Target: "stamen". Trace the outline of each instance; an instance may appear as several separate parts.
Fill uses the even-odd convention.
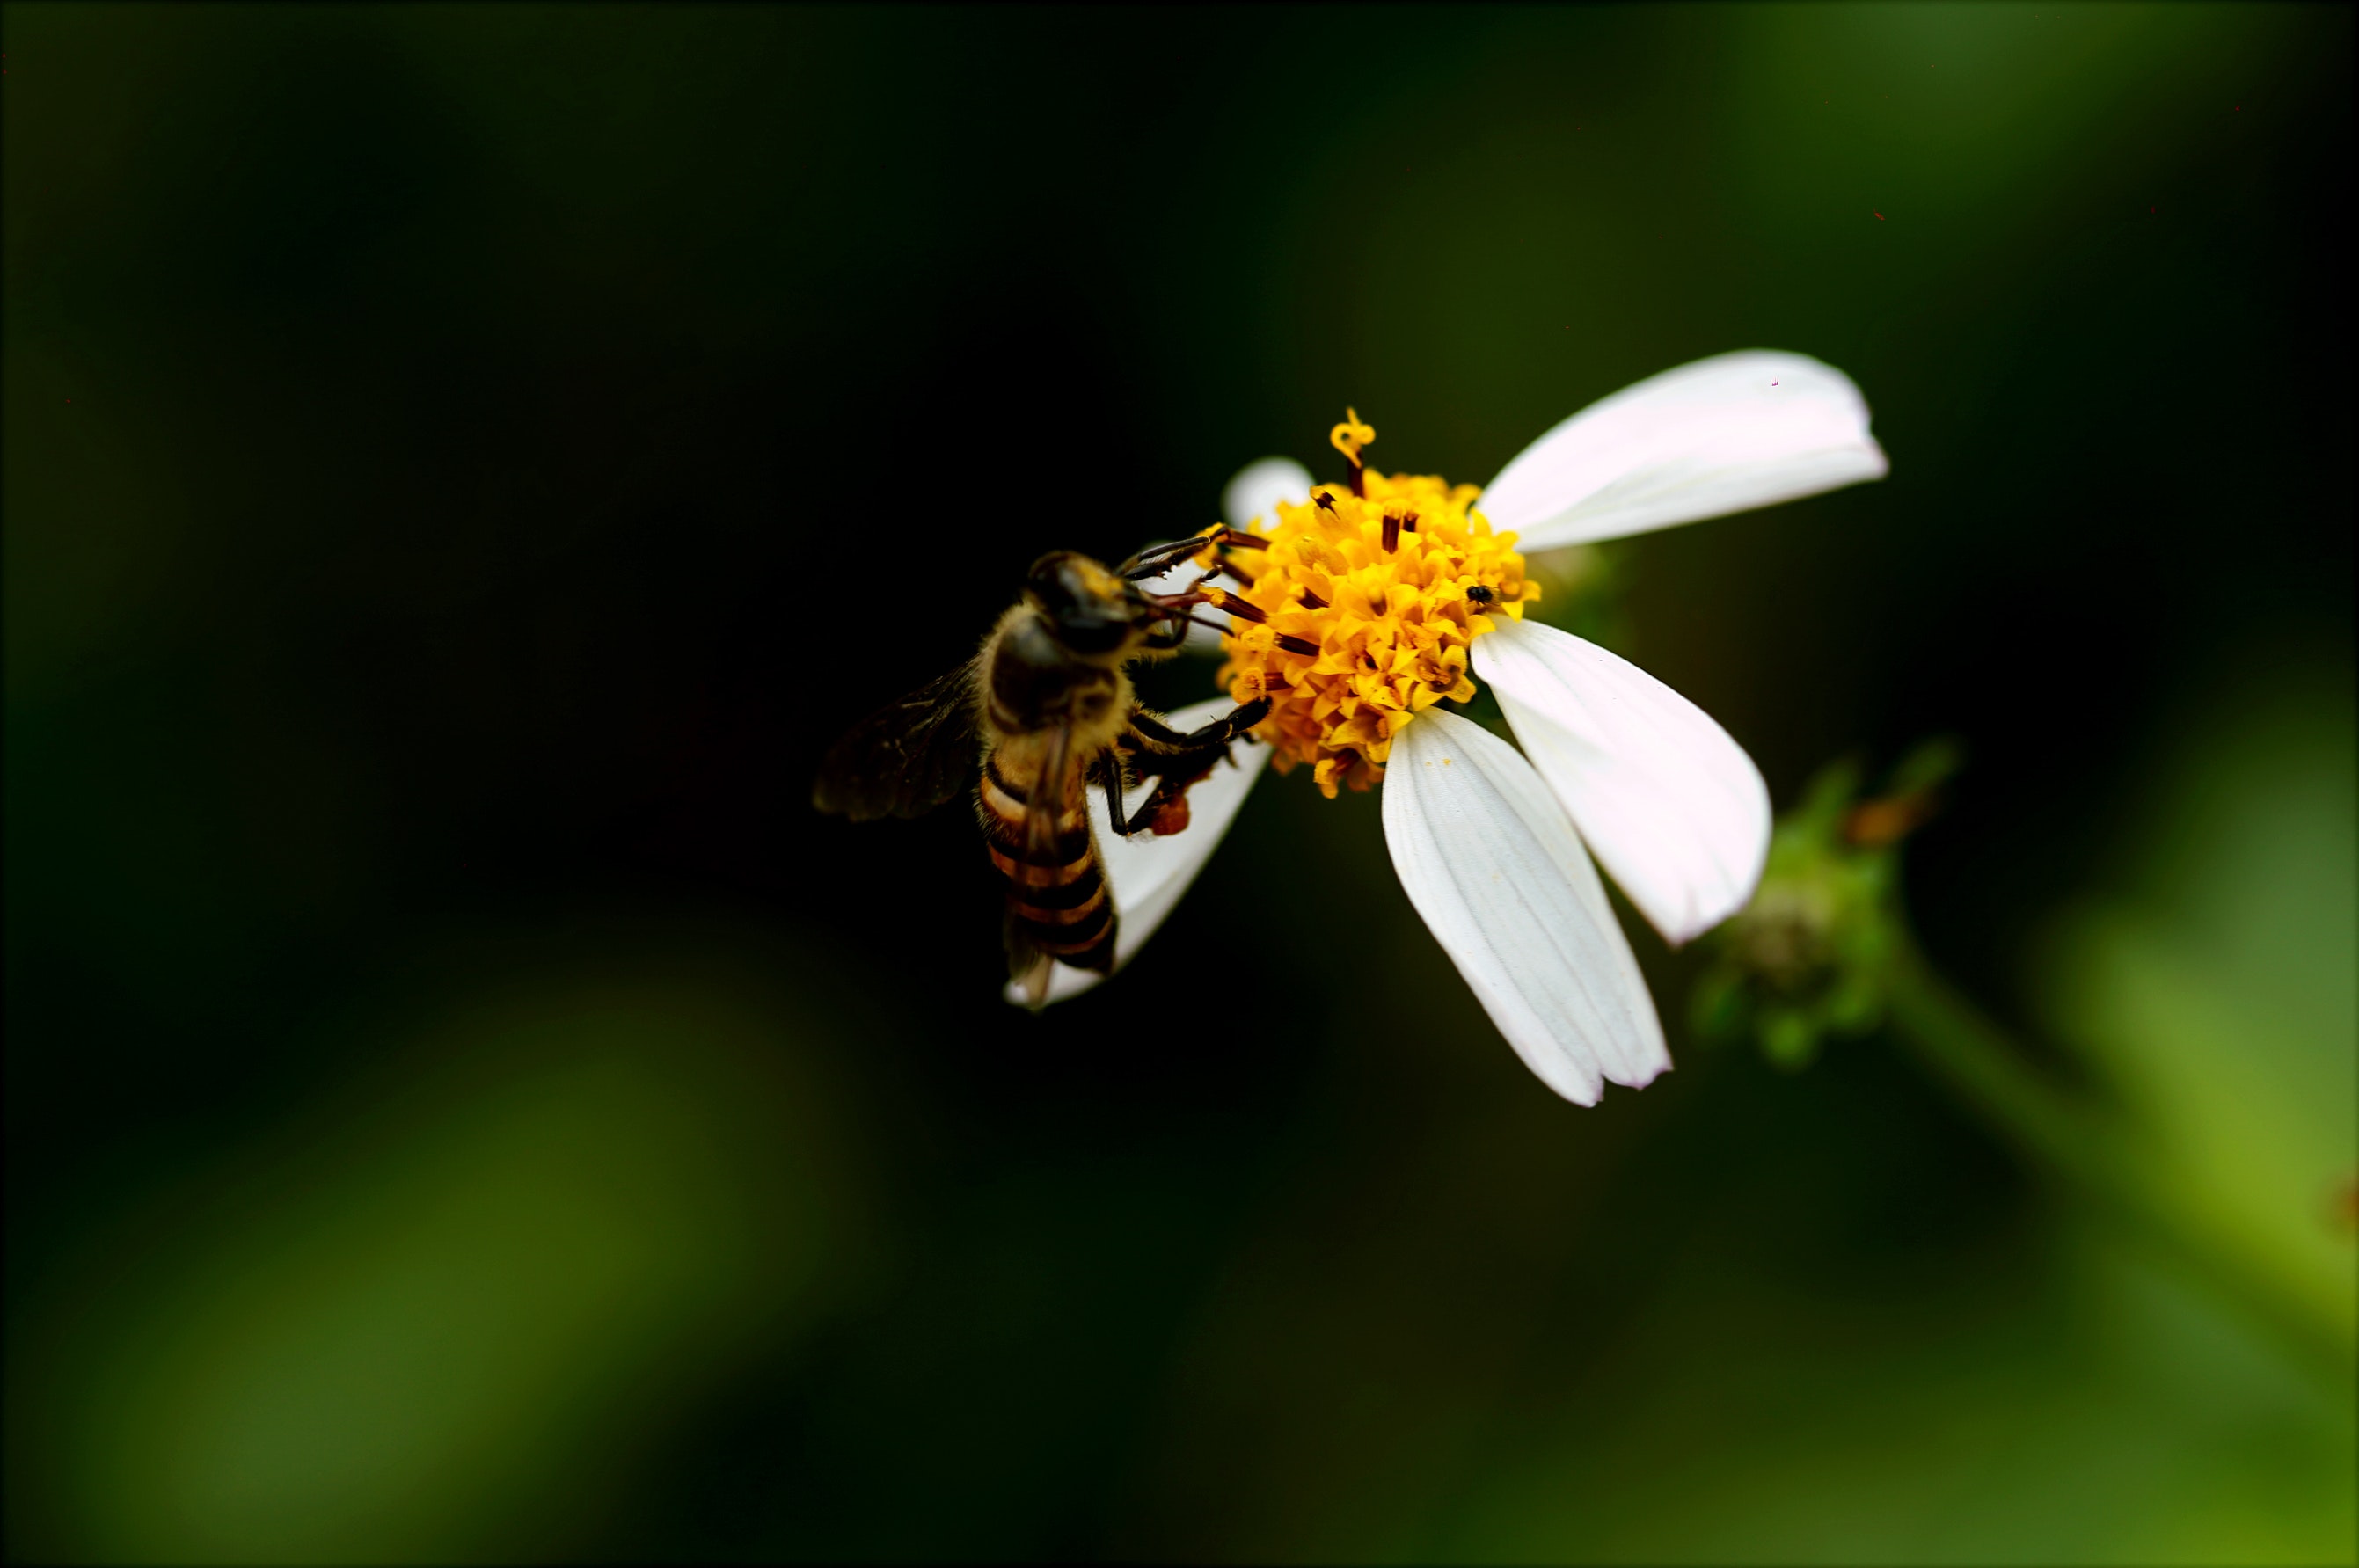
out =
[[[1382,524],[1383,548],[1389,555],[1397,549],[1400,530],[1400,519],[1388,512],[1384,517]]]
[[[1321,652],[1319,644],[1294,634],[1281,633],[1275,634],[1275,641],[1277,646],[1290,652],[1306,656],[1316,657]]]
[[[1267,620],[1267,613],[1238,594],[1221,589],[1210,589],[1206,595],[1214,605],[1242,619],[1257,623],[1265,623]]]
[[[1298,595],[1298,602],[1306,608],[1313,610],[1322,610],[1330,607],[1329,602],[1310,588],[1304,587]]]

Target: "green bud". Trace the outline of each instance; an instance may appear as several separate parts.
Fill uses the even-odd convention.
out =
[[[1885,972],[1898,938],[1897,846],[1936,809],[1936,790],[1959,767],[1962,755],[1956,741],[1942,738],[1919,746],[1891,771],[1882,793],[1863,799],[1861,767],[1847,758],[1821,770],[1775,829],[1761,883],[1746,908],[1704,940],[1713,960],[1690,997],[1690,1017],[1699,1039],[1720,1043],[1750,1035],[1771,1062],[1795,1071],[1810,1064],[1828,1039],[1864,1035],[1879,1026],[1885,1011]]]

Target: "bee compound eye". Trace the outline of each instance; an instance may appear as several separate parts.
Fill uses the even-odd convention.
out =
[[[1125,618],[1103,616],[1085,611],[1054,617],[1054,635],[1067,647],[1081,653],[1109,653],[1123,645],[1132,633],[1132,624]]]
[[[1027,589],[1051,614],[1063,614],[1081,603],[1080,579],[1070,553],[1058,552],[1044,556],[1035,562],[1027,577]]]

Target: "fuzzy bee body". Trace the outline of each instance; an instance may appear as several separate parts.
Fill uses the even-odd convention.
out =
[[[1048,773],[1036,746],[1004,747],[986,757],[977,795],[978,812],[993,863],[1005,878],[1011,943],[1081,968],[1106,972],[1111,967],[1117,921],[1088,812],[1082,778],[1071,772],[1060,782]],[[1029,800],[1044,782],[1061,797],[1051,810],[1035,811]],[[1038,841],[1027,825],[1036,815],[1051,824]],[[1026,751],[1037,764],[1027,777]]]
[[[830,752],[813,793],[816,806],[859,819],[925,812],[973,784],[976,811],[992,862],[1006,881],[1005,935],[1011,975],[1036,1006],[1045,999],[1053,961],[1105,975],[1114,967],[1119,920],[1087,806],[1090,784],[1104,787],[1115,832],[1176,832],[1186,826],[1185,791],[1227,754],[1230,745],[1266,712],[1266,702],[1251,704],[1199,731],[1180,736],[1136,703],[1127,669],[1136,660],[1168,655],[1185,635],[1188,609],[1209,594],[1151,595],[1135,582],[1168,568],[1167,556],[1191,554],[1212,541],[1201,537],[1142,554],[1114,571],[1074,552],[1055,552],[1034,564],[1021,600],[1000,617],[972,663],[862,722]],[[1139,813],[1125,816],[1123,786],[1150,776],[1158,785]]]
[[[1005,613],[977,659],[984,746],[976,805],[993,863],[1006,879],[1011,967],[1027,949],[1084,970],[1110,972],[1118,922],[1086,805],[1091,763],[1114,751],[1129,728],[1133,689],[1125,667],[1076,654],[1059,641],[1047,615],[1021,602]]]

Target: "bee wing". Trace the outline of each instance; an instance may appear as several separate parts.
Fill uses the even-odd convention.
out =
[[[1073,736],[1070,726],[1060,726],[1050,732],[1047,757],[1026,802],[1023,838],[1027,853],[1038,855],[1051,850],[1059,838],[1068,784],[1068,773],[1073,762]]]
[[[977,772],[980,753],[974,691],[975,665],[973,661],[863,719],[832,748],[824,759],[813,789],[813,804],[819,810],[864,821],[887,816],[916,816],[967,790]]]
[[[1003,930],[1011,982],[1022,991],[1027,1005],[1036,1011],[1045,1004],[1050,981],[1053,959],[1035,946],[1026,934],[1021,922],[1011,910],[1004,921]]]
[[[1051,733],[1047,754],[1024,808],[1021,836],[1027,854],[1038,863],[1048,863],[1062,837],[1066,801],[1073,774],[1079,771],[1085,803],[1092,763],[1081,755],[1079,743],[1071,727],[1059,727]],[[1012,907],[1003,927],[1010,979],[1035,1011],[1046,1004],[1055,959],[1033,942]],[[1085,805],[1079,815],[1083,833],[1094,834]]]

